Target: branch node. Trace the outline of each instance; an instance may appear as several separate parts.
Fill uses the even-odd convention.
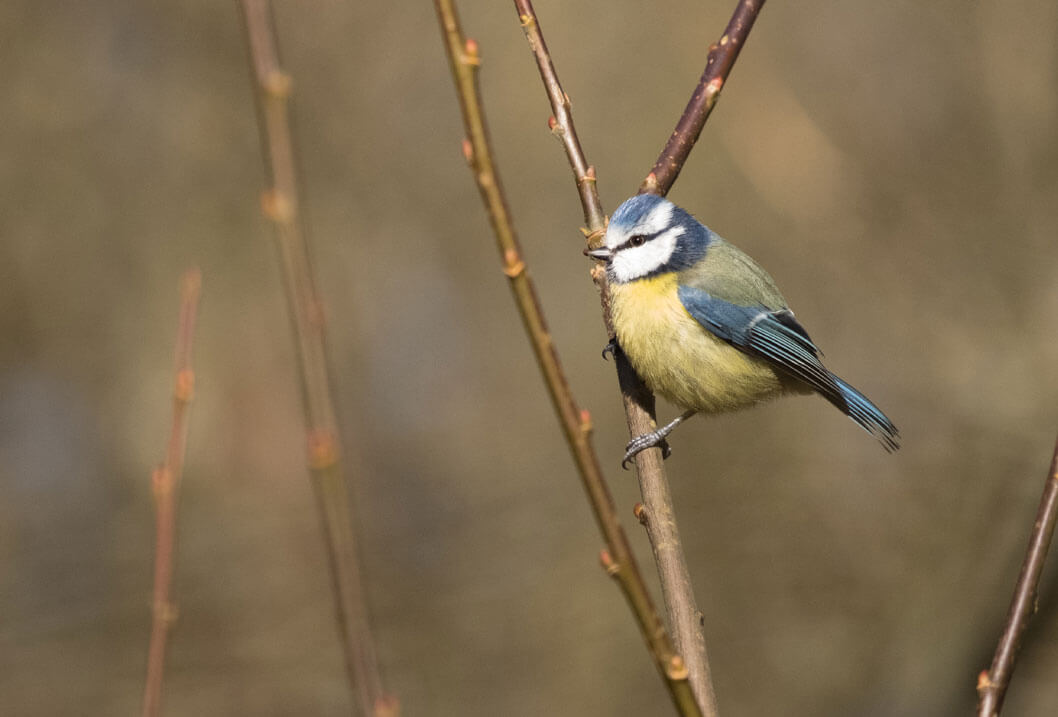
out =
[[[467,164],[472,166],[474,161],[474,154],[473,145],[469,138],[464,138],[462,141],[462,151]]]
[[[590,434],[593,430],[593,424],[590,411],[586,409],[582,409],[580,412],[580,431],[586,436]]]
[[[192,400],[194,391],[195,375],[193,370],[189,368],[184,368],[177,372],[174,389],[174,398],[183,403],[188,403]]]
[[[293,198],[276,188],[263,190],[261,197],[261,205],[262,211],[266,218],[275,223],[287,223],[292,221],[296,212]]]
[[[657,176],[655,172],[651,171],[647,176],[642,185],[641,189],[642,193],[659,194],[659,185]]]
[[[173,483],[171,471],[165,465],[159,465],[152,473],[151,480],[153,493],[155,500],[159,503],[169,495],[172,489]]]
[[[478,44],[474,39],[468,38],[464,44],[464,51],[461,59],[464,64],[474,68],[479,67],[481,63],[480,49]]]
[[[580,230],[587,242],[588,248],[599,246],[605,234],[605,226],[596,230],[591,230],[581,227]]]
[[[399,717],[400,713],[400,703],[396,696],[387,694],[381,696],[375,700],[373,713],[371,717]]]
[[[528,32],[528,28],[535,24],[535,18],[528,14],[520,14],[519,19],[521,26],[527,30]]]
[[[633,508],[633,514],[640,524],[645,526],[648,522],[648,513],[645,506],[642,502],[637,502]]]
[[[514,279],[523,274],[526,270],[526,266],[523,260],[521,259],[517,250],[513,248],[509,248],[504,251],[504,261],[503,272],[508,278]]]
[[[338,449],[334,434],[324,428],[307,431],[308,463],[313,470],[322,470],[331,467],[337,463],[338,457]]]
[[[152,615],[161,621],[170,626],[176,621],[179,615],[178,607],[174,603],[167,601],[157,601],[152,604]]]
[[[600,562],[603,568],[610,577],[616,577],[620,571],[620,565],[613,558],[609,550],[607,549],[600,550]]]
[[[670,659],[667,668],[667,674],[670,679],[675,680],[686,680],[689,676],[689,671],[683,659],[680,655],[673,655]]]
[[[487,167],[481,171],[477,173],[476,177],[480,187],[486,190],[491,190],[495,185],[495,181],[491,172]]]
[[[279,100],[284,100],[290,95],[293,83],[290,75],[278,69],[273,69],[262,78],[261,83],[263,91],[271,98]]]

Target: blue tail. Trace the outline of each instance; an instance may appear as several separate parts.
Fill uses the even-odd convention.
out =
[[[899,448],[899,431],[891,421],[866,397],[846,382],[832,374],[833,379],[841,390],[845,405],[843,406],[834,401],[831,402],[867,431],[876,437],[887,451],[892,452]]]

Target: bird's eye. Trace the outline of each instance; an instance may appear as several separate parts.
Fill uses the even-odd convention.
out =
[[[646,238],[641,235],[633,235],[628,241],[631,247],[637,247],[642,245],[646,242]]]

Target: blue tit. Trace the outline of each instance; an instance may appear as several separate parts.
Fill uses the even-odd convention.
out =
[[[822,365],[820,352],[792,312],[770,276],[754,260],[700,223],[689,213],[658,195],[644,194],[626,200],[612,215],[601,247],[585,253],[605,261],[617,344],[648,388],[686,410],[680,417],[654,432],[636,437],[628,445],[624,463],[646,448],[663,443],[670,431],[696,413],[719,413],[751,406],[780,395],[818,393],[879,440],[889,452],[898,449],[898,429],[869,399]]]

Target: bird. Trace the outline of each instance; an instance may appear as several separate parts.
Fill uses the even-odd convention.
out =
[[[602,353],[621,351],[649,389],[685,411],[660,429],[631,438],[621,465],[625,466],[640,451],[660,445],[668,455],[667,435],[696,413],[715,414],[750,407],[783,395],[818,393],[873,436],[891,453],[901,445],[898,429],[873,402],[822,364],[822,355],[781,294],[772,278],[758,263],[697,220],[691,213],[655,194],[640,194],[624,201],[610,217],[601,245],[584,253],[604,262],[616,338]]]

